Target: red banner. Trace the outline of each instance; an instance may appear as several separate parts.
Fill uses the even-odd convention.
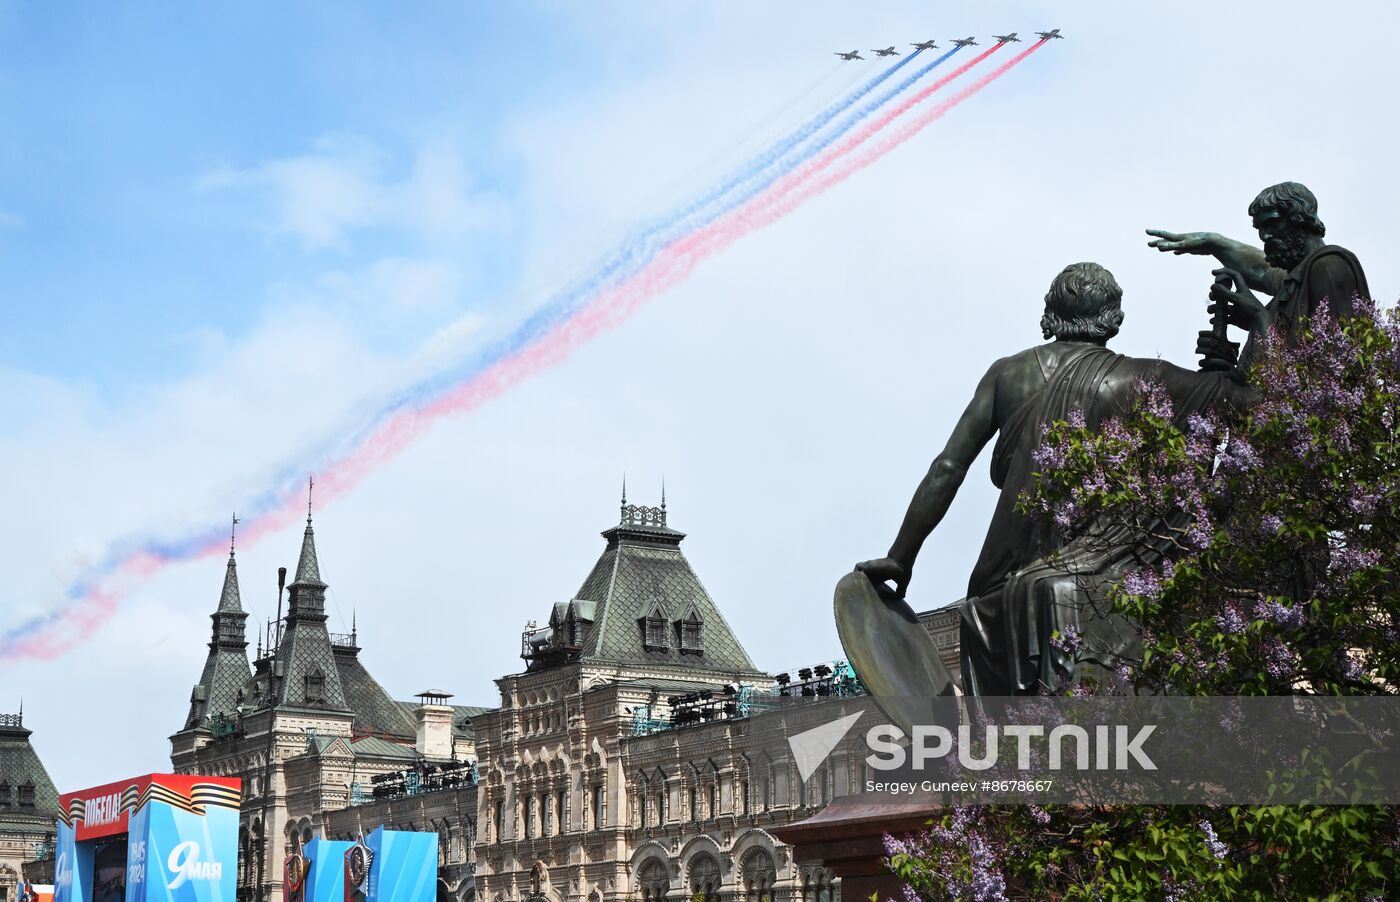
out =
[[[202,813],[201,804],[216,804],[237,806],[241,783],[240,779],[190,775],[150,774],[60,795],[60,818],[75,831],[77,841],[119,835],[127,832],[129,816],[147,801],[155,799]]]

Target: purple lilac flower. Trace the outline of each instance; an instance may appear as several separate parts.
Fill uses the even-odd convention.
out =
[[[1257,469],[1261,464],[1261,459],[1258,453],[1248,441],[1242,438],[1235,437],[1230,442],[1221,456],[1221,467],[1228,472],[1241,473]]]
[[[1198,823],[1198,827],[1204,835],[1205,844],[1212,855],[1217,859],[1224,859],[1229,851],[1228,846],[1219,839],[1211,823],[1204,819]]]
[[[1227,699],[1219,715],[1218,722],[1223,729],[1232,734],[1237,734],[1243,722],[1242,712],[1238,703],[1233,699]]]
[[[1050,643],[1053,649],[1061,654],[1070,655],[1076,652],[1080,646],[1081,640],[1077,628],[1073,625],[1067,625],[1050,638]]]
[[[1276,534],[1283,528],[1283,520],[1275,514],[1268,514],[1261,519],[1260,526],[1266,532],[1272,534]]]
[[[1265,669],[1270,676],[1279,680],[1289,679],[1295,673],[1298,663],[1298,654],[1288,647],[1276,637],[1268,637],[1264,642],[1262,650],[1265,657]]]
[[[1149,598],[1157,598],[1162,592],[1162,581],[1154,568],[1146,567],[1129,573],[1123,578],[1122,585],[1123,589],[1131,595]]]
[[[1283,626],[1296,627],[1303,625],[1304,613],[1301,607],[1283,605],[1278,600],[1271,598],[1260,600],[1254,607],[1254,614],[1256,618]]]
[[[1165,877],[1163,882],[1164,898],[1165,902],[1184,902],[1194,897],[1197,887],[1193,880],[1182,883],[1177,883],[1169,877]]]
[[[1331,549],[1329,568],[1338,576],[1344,577],[1358,571],[1374,567],[1381,561],[1381,553],[1375,549],[1359,549],[1348,546]]]
[[[1222,610],[1216,617],[1217,626],[1222,632],[1231,635],[1238,634],[1244,632],[1247,625],[1242,611],[1238,605],[1232,602],[1227,602]]]

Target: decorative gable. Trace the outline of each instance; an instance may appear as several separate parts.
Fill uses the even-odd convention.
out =
[[[652,599],[639,620],[642,632],[643,647],[648,650],[667,650],[670,646],[668,632],[668,616],[664,603],[659,599]]]
[[[682,653],[703,654],[703,618],[697,606],[692,602],[674,623],[678,646]]]

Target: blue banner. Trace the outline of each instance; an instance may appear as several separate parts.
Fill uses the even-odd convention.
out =
[[[371,833],[366,842],[374,854],[369,876],[369,890],[367,902],[435,902],[438,856],[438,837],[436,833],[396,831],[386,831],[382,827]]]

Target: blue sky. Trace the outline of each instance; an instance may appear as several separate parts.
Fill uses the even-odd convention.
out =
[[[298,155],[315,146],[336,146],[388,182],[404,179],[422,142],[446,144],[470,179],[470,190],[508,203],[520,188],[520,162],[498,144],[503,117],[607,89],[609,81],[645,73],[655,54],[642,39],[625,61],[599,55],[586,24],[533,4],[423,4],[412,17],[380,4],[230,4],[200,9],[176,4],[88,7],[15,3],[0,12],[0,114],[7,138],[0,147],[0,206],[10,223],[0,248],[13,317],[0,339],[0,353],[9,364],[101,384],[113,390],[178,375],[193,363],[180,337],[201,329],[246,333],[261,311],[270,280],[291,283],[355,257],[418,254],[432,249],[422,233],[370,225],[322,243],[258,228],[266,220],[257,192],[195,190],[210,173]],[[530,225],[505,216],[470,231],[473,268],[462,298],[490,298],[509,285],[522,265],[518,235]]]
[[[1400,291],[1394,157],[1397,7],[1389,3],[1276,3],[843,2],[74,5],[0,2],[0,511],[1,614],[8,622],[52,609],[77,571],[131,533],[174,534],[224,520],[304,448],[333,436],[367,399],[504,331],[635,224],[702,189],[804,112],[844,78],[832,50],[1061,26],[1067,36],[874,166],[700,267],[692,278],[558,365],[469,416],[447,420],[345,497],[317,509],[317,538],[337,632],[357,613],[366,666],[399,698],[439,685],[467,704],[495,704],[494,678],[518,669],[519,630],[576,591],[600,550],[626,470],[632,501],[655,502],[665,477],[673,526],[690,534],[683,548],[758,666],[778,672],[840,655],[829,610],[831,585],[855,561],[884,553],[915,486],[988,363],[1036,342],[1044,287],[1065,263],[1092,258],[1110,267],[1127,291],[1119,351],[1191,364],[1212,263],[1149,251],[1143,228],[1210,229],[1249,239],[1248,201],[1266,184],[1296,178],[1315,188],[1331,238],[1358,252],[1380,300]],[[0,670],[0,711],[26,697],[26,724],[64,789],[168,767],[167,736],[183,722],[223,575],[221,560],[176,566],[140,588],[80,652]],[[960,598],[994,497],[980,463],[923,552],[910,592],[917,607]],[[239,550],[244,602],[255,622],[273,614],[276,566],[294,564],[300,533],[292,528]],[[87,753],[91,710],[121,711],[126,736],[99,759]],[[1329,124],[1316,136],[1295,124],[1300,114]]]

